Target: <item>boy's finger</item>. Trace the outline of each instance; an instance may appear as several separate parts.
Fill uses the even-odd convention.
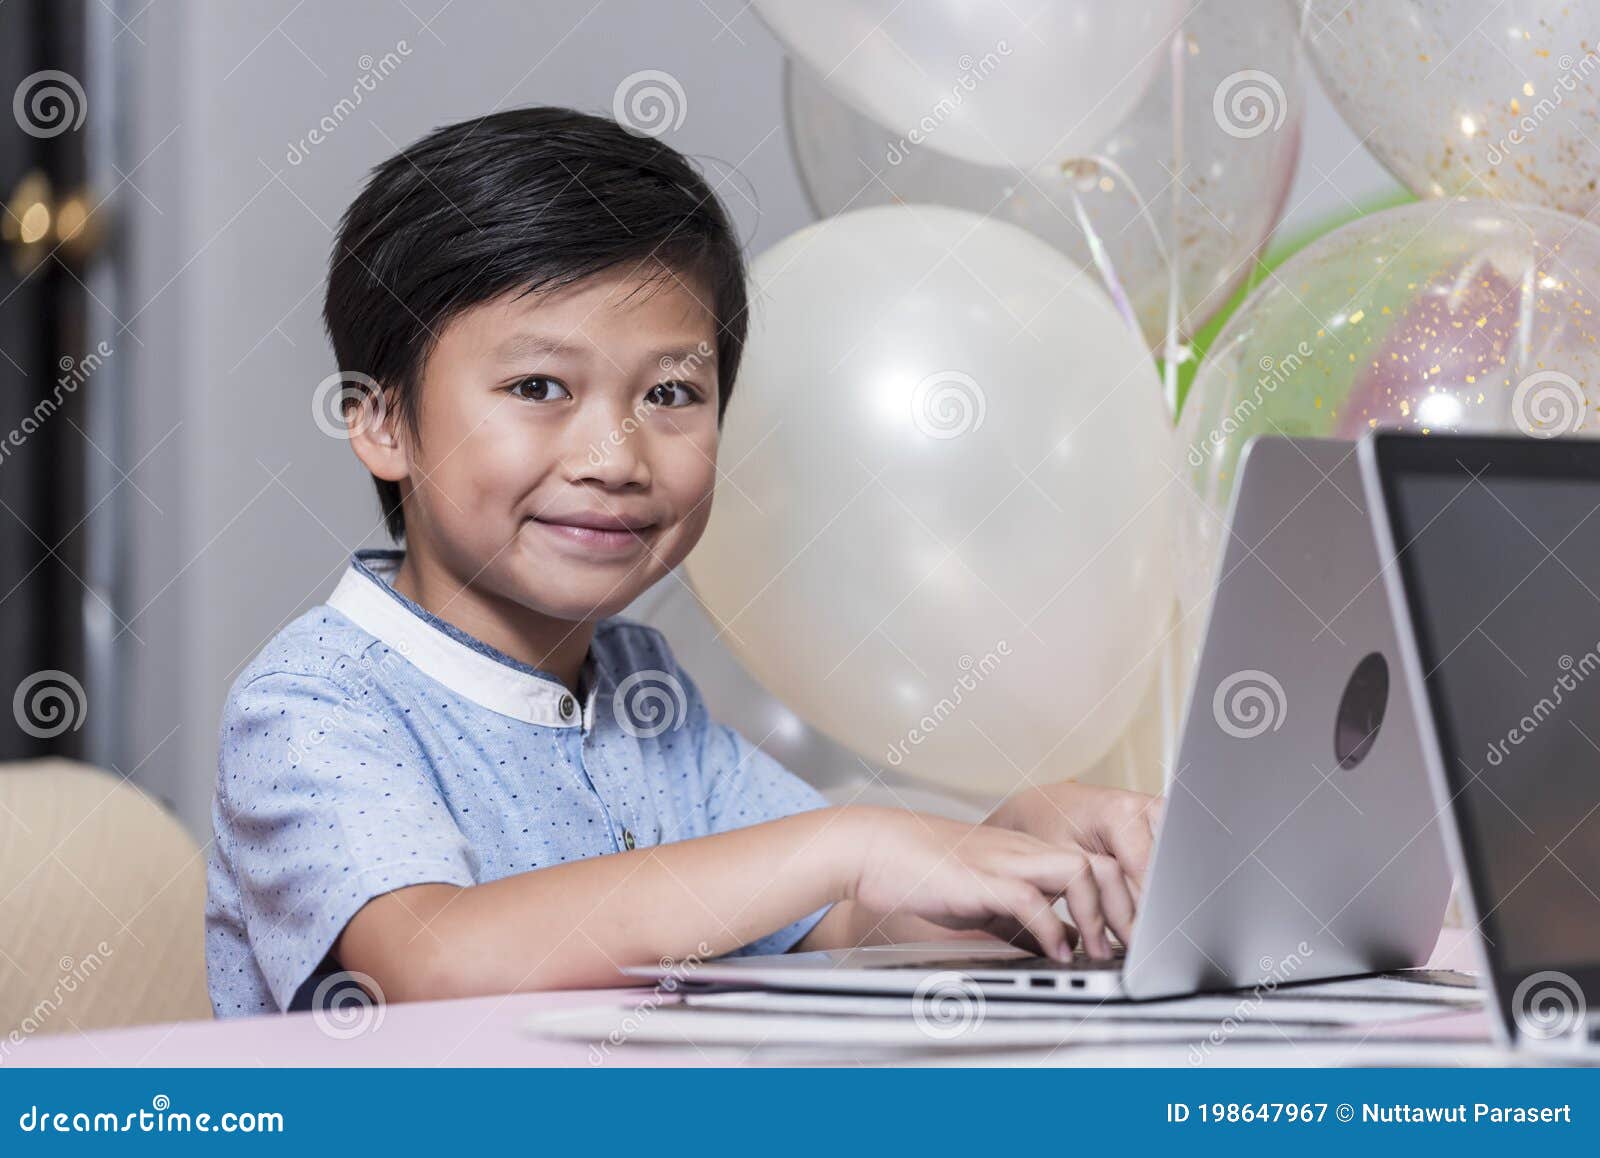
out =
[[[1086,866],[1068,885],[1063,894],[1073,921],[1082,934],[1084,947],[1090,956],[1105,959],[1111,957],[1111,947],[1106,935],[1106,922],[1094,873]]]
[[[1150,819],[1150,804],[1108,834],[1107,849],[1117,860],[1123,873],[1133,881],[1141,883],[1146,875],[1153,852],[1154,834]]]
[[[1062,924],[1068,945],[1075,951],[1081,940],[1081,935],[1076,927],[1070,922],[1064,902],[1058,904],[1052,901],[1052,907]]]
[[[1076,878],[1090,874],[1086,852],[1077,846],[1067,847],[1034,846],[1023,853],[1001,862],[1002,871],[1028,882],[1047,896],[1052,898],[1064,895],[1069,884]]]
[[[1012,917],[1008,915],[992,917],[984,928],[989,934],[1009,944],[1039,956],[1047,955],[1029,931]]]
[[[1090,856],[1090,865],[1097,885],[1103,914],[1107,923],[1124,945],[1131,943],[1131,934],[1136,905],[1119,864],[1114,858],[1106,856]]]
[[[1082,849],[1054,849],[1047,853],[1032,855],[1015,869],[1017,874],[1052,898],[1060,897],[1066,900],[1072,923],[1076,925],[1085,949],[1095,956],[1110,957],[1111,949],[1105,934],[1106,919],[1100,897],[1100,886],[1091,863],[1098,859],[1115,869],[1117,863],[1113,858],[1087,854]],[[1119,899],[1117,916],[1132,910],[1132,899]],[[1125,889],[1119,893],[1119,898],[1127,898]]]
[[[1020,923],[1038,944],[1044,955],[1058,961],[1065,961],[1071,958],[1073,951],[1066,934],[1066,927],[1054,913],[1049,899],[1035,887],[1023,880],[996,878],[995,892],[1005,910]]]
[[[1154,798],[1146,807],[1144,811],[1147,823],[1151,833],[1152,841],[1158,836],[1164,816],[1167,798],[1163,795]]]

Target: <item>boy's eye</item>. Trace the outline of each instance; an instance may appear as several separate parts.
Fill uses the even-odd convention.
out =
[[[646,402],[651,405],[666,408],[672,408],[690,405],[699,400],[698,390],[689,383],[678,381],[657,383],[646,395]]]
[[[523,379],[511,386],[510,393],[514,396],[525,400],[538,402],[553,401],[570,398],[570,393],[561,382],[548,376],[535,375]]]

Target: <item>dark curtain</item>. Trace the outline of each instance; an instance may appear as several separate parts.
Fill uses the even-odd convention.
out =
[[[51,754],[80,755],[84,706],[78,698],[83,679],[83,537],[85,457],[84,410],[93,377],[62,390],[61,379],[82,378],[85,291],[77,279],[71,246],[60,246],[53,231],[42,243],[27,243],[40,218],[27,215],[27,192],[47,180],[52,195],[44,201],[52,214],[64,196],[81,188],[85,169],[82,131],[70,129],[51,135],[48,121],[28,132],[13,103],[20,86],[48,69],[84,77],[84,11],[79,0],[11,0],[0,5],[0,187],[4,229],[0,255],[0,760]],[[95,93],[87,92],[88,110],[92,116]]]

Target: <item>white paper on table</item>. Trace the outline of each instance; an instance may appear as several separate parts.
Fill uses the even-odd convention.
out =
[[[1476,1006],[1482,1004],[1482,994],[1471,975],[1454,971],[1417,971],[1415,979],[1393,975],[1360,977],[1282,986],[1275,991],[1272,999],[1317,997],[1370,1000],[1390,999]],[[1434,976],[1453,978],[1455,983],[1439,983],[1427,979]]]
[[[699,1047],[780,1045],[898,1047],[926,1050],[944,1048],[997,1048],[1138,1042],[1199,1043],[1211,1030],[1193,1023],[1092,1021],[1075,1024],[1055,1018],[1027,1020],[975,1017],[966,1025],[946,1024],[927,1029],[912,1017],[845,1017],[770,1013],[664,1004],[642,1010],[636,1007],[596,1006],[534,1014],[523,1027],[538,1036],[592,1043],[690,1045]],[[1227,1035],[1230,1040],[1290,1040],[1282,1028],[1264,1019],[1237,1024]],[[1343,1028],[1296,1026],[1294,1040],[1335,1036]]]
[[[1465,999],[1456,1001],[1342,998],[1330,995],[1302,997],[1263,993],[1259,999],[1250,993],[1201,995],[1157,1002],[1063,1002],[985,1000],[982,1017],[1011,1021],[1046,1021],[1056,1023],[1166,1023],[1183,1027],[1182,1031],[1199,1037],[1229,1018],[1235,1022],[1252,1019],[1286,1025],[1349,1028],[1433,1015],[1452,1009],[1472,1009],[1481,1005],[1470,990]],[[907,1018],[914,1014],[914,999],[909,996],[823,994],[777,991],[734,991],[684,995],[684,1003],[692,1008],[733,1010],[754,1013],[850,1017]]]
[[[595,1043],[715,1046],[813,1046],[942,1049],[1043,1047],[1151,1042],[1187,1044],[1218,1040],[1292,1043],[1335,1038],[1366,1027],[1375,1028],[1473,1006],[1432,1002],[1304,1000],[1280,1007],[1278,998],[1252,1003],[1248,994],[1198,997],[1160,1004],[1030,1003],[991,1001],[920,1017],[912,1015],[910,998],[742,992],[696,995],[690,1000],[606,1004],[537,1014],[523,1024],[536,1035]]]

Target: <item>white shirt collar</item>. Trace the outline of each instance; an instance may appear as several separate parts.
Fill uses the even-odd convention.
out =
[[[584,664],[586,701],[581,714],[573,694],[558,680],[500,653],[433,615],[392,588],[392,578],[404,555],[398,551],[359,551],[326,603],[394,650],[422,672],[458,694],[490,710],[524,722],[556,728],[592,727],[598,671],[592,649]]]

